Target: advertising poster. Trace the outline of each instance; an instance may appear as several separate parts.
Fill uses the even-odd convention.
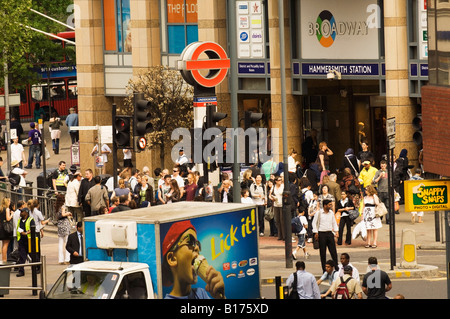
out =
[[[449,196],[450,180],[410,180],[405,182],[405,212],[420,211],[432,211],[449,210],[450,208]]]
[[[162,298],[195,298],[204,299],[208,298],[247,299],[260,298],[259,282],[258,233],[257,218],[255,209],[245,209],[245,210],[161,224],[160,228],[162,260],[161,261],[163,292]],[[212,295],[207,286],[216,286],[216,290]],[[189,296],[185,295],[187,291],[191,292]]]
[[[262,1],[239,1],[236,3],[237,7],[237,21],[238,43],[238,58],[254,58],[261,59],[265,57],[264,40],[265,37],[264,32],[264,13]]]

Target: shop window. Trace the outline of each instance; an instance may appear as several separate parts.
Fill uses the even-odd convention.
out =
[[[131,40],[130,17],[130,0],[104,0],[103,3],[104,29],[104,47],[105,51],[121,52],[130,53],[131,51]]]
[[[166,41],[167,45],[166,49],[168,54],[181,54],[185,47],[189,44],[198,41],[198,9],[197,0],[163,0],[164,4],[167,26],[166,33],[163,32],[163,41]],[[166,39],[164,39],[165,35]]]

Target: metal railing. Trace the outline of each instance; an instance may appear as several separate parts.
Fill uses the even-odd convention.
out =
[[[28,186],[22,187],[18,190],[13,190],[13,188],[9,182],[0,182],[0,202],[6,197],[10,198],[12,204],[17,205],[18,200],[22,200],[26,203],[32,199],[38,199],[39,203],[39,209],[42,213],[45,219],[50,218],[52,224],[56,225],[57,221],[55,209],[56,199],[55,190],[48,188],[43,188]],[[58,193],[65,194],[65,192],[58,191]],[[27,182],[27,186],[32,183]]]
[[[46,272],[46,256],[42,254],[40,262],[34,262],[23,264],[19,264],[13,263],[10,265],[0,265],[0,270],[5,269],[9,269],[21,267],[32,267],[32,281],[34,281],[31,286],[18,286],[16,287],[12,286],[4,287],[0,287],[0,290],[33,290],[33,295],[37,295],[37,291],[42,291],[46,294],[47,279]],[[41,266],[40,273],[40,285],[38,285],[34,277],[37,276],[36,266]]]

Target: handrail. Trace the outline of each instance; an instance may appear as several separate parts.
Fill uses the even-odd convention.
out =
[[[0,287],[0,290],[37,290],[43,290],[45,294],[47,293],[46,288],[47,284],[46,267],[46,256],[42,254],[40,262],[36,262],[23,264],[18,264],[14,263],[11,265],[0,265],[0,270],[3,269],[22,267],[27,267],[40,266],[42,267],[40,272],[41,282],[41,286],[31,287]]]

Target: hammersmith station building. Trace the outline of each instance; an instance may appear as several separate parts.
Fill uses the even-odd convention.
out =
[[[230,82],[237,81],[239,120],[247,110],[264,113],[261,126],[281,129],[286,125],[288,149],[296,149],[301,156],[301,144],[313,129],[318,130],[318,141],[326,141],[334,154],[330,159],[330,167],[339,169],[346,149],[352,148],[358,153],[362,139],[367,140],[378,167],[383,154],[387,154],[386,122],[395,117],[395,155],[399,156],[400,150],[407,149],[410,163],[418,166],[419,152],[424,146],[424,158],[427,159],[426,146],[412,138],[416,130],[412,123],[415,117],[422,114],[422,91],[429,82],[428,42],[429,38],[427,17],[430,0],[284,0],[284,21],[279,21],[279,0],[242,1],[226,0],[74,0],[79,12],[76,30],[78,93],[78,110],[81,126],[112,125],[112,104],[121,105],[126,95],[125,88],[130,78],[154,65],[167,65],[175,69],[183,49],[189,44],[198,41],[211,41],[220,44],[230,57],[231,49],[236,59],[230,62],[237,69],[236,78],[232,79],[230,74],[216,89],[220,112],[229,113],[223,124],[231,128],[231,115]],[[80,147],[81,169],[93,168],[94,160],[90,155],[97,132],[85,130],[80,132]],[[148,165],[151,171],[160,165],[158,150],[148,150],[133,155],[133,164],[138,168]],[[281,86],[280,27],[284,27],[285,87]],[[285,91],[287,122],[282,121],[282,95]],[[173,164],[169,155],[164,166],[170,169]],[[433,6],[445,3],[448,7],[448,1],[433,0]],[[112,160],[108,160],[107,173],[112,173]],[[448,87],[448,63],[446,83]],[[120,164],[122,153],[118,152]]]

